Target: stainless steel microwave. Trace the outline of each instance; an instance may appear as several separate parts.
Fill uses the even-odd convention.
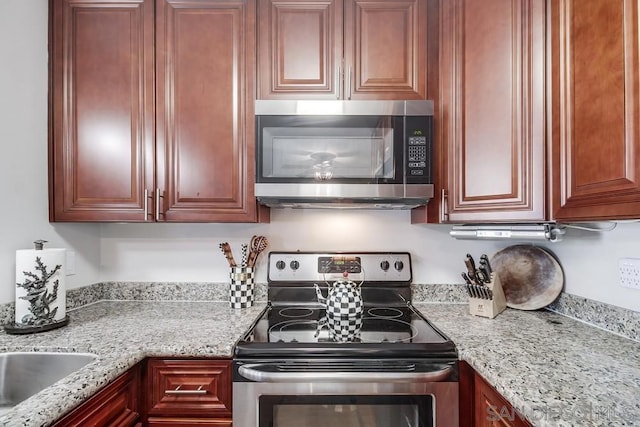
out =
[[[258,100],[255,105],[256,119],[256,175],[255,194],[260,203],[273,207],[284,207],[396,209],[407,209],[426,204],[433,195],[432,173],[433,101],[280,101]]]

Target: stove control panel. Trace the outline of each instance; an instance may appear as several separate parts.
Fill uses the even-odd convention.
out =
[[[375,282],[399,282],[410,283],[412,279],[411,260],[410,253],[404,252],[336,253],[302,252],[269,252],[268,273],[268,282],[334,281],[344,277],[345,272],[349,279],[356,281]]]

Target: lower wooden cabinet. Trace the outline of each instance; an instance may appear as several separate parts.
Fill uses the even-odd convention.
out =
[[[148,426],[205,426],[230,427],[232,420],[232,360],[208,359],[158,359],[152,358],[147,360],[144,378],[144,391]]]
[[[155,418],[146,424],[149,427],[167,427],[171,426],[174,427],[178,426],[183,427],[232,427],[232,419],[206,419],[202,418],[200,419],[196,418],[192,419],[182,418],[172,418],[168,417],[163,419]]]
[[[85,426],[100,427],[104,426],[115,427],[126,427],[141,426],[140,405],[140,366],[136,365],[74,410],[56,422],[53,427]]]
[[[462,361],[459,364],[460,386],[459,384],[460,394],[459,398],[460,411],[459,416],[460,426],[487,427],[531,427],[531,425],[515,408],[466,362]]]

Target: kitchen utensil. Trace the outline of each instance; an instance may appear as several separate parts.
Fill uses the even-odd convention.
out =
[[[490,282],[490,272],[489,274],[485,266],[486,265],[481,264],[477,271],[480,278],[483,285]]]
[[[490,274],[485,278],[486,272],[485,266],[481,266],[477,271],[480,283],[467,284],[465,287],[469,296],[469,311],[472,315],[490,318],[493,318],[506,309],[506,303],[499,277],[494,273]]]
[[[495,272],[499,277],[503,287],[508,307],[524,310],[534,310],[542,308],[548,305],[556,299],[562,291],[564,283],[564,277],[562,269],[556,258],[546,249],[538,246],[530,245],[512,245],[496,253],[490,260]]]
[[[467,285],[466,284],[466,289],[468,293],[471,298],[475,298],[476,297],[474,292],[473,289],[473,285],[471,284]]]
[[[467,285],[471,285],[472,283],[472,282],[468,276],[468,274],[463,272],[462,275],[462,276],[464,280]]]
[[[473,287],[476,298],[482,299],[482,296],[480,287],[478,285],[474,285]]]
[[[475,283],[479,283],[479,280],[476,275],[476,269],[475,262],[473,258],[470,254],[467,254],[464,261],[465,265],[467,268],[467,274],[470,279]]]
[[[241,265],[242,267],[246,267],[247,265],[247,256],[248,244],[246,243],[242,243],[241,247],[242,255]]]
[[[356,283],[348,278],[349,273],[346,270],[342,273],[343,279],[335,281],[332,285],[325,281],[329,285],[327,297],[324,297],[319,286],[314,283],[314,287],[317,295],[318,303],[325,306],[327,316],[341,317],[362,316],[364,306],[360,288],[360,286],[364,281],[364,269],[360,265],[360,270],[362,274],[360,283]]]
[[[254,267],[258,257],[260,253],[264,251],[268,245],[268,239],[264,236],[258,236],[254,235],[251,239],[249,246],[249,252],[247,262],[247,267]]]
[[[480,258],[480,263],[485,266],[485,268],[490,275],[493,271],[487,255],[486,254],[482,254]]]
[[[219,244],[220,248],[228,262],[230,267],[236,267],[237,265],[232,254],[231,248],[228,242],[223,242]]]
[[[475,298],[483,299],[487,299],[487,300],[491,299],[490,294],[489,296],[490,289],[487,287],[483,285],[468,285],[470,295]]]
[[[324,327],[327,327],[329,332],[329,337],[332,341],[341,342],[352,342],[357,340],[360,336],[363,318],[363,315],[345,316],[332,316],[324,315],[318,322],[317,329],[315,335],[317,338]]]
[[[345,275],[345,280],[338,280],[328,289],[328,293],[326,299],[322,294],[320,287],[316,283],[314,285],[319,303],[325,306],[327,315],[337,317],[361,316],[363,309],[363,303],[361,294],[359,284],[347,279]]]
[[[490,290],[489,288],[483,285],[482,287],[482,291],[481,291],[485,299],[490,300],[491,298],[489,294]]]

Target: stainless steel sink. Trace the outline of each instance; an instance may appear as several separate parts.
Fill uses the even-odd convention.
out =
[[[41,352],[9,352],[0,354],[0,416],[17,404],[95,360],[97,356],[89,353]]]

